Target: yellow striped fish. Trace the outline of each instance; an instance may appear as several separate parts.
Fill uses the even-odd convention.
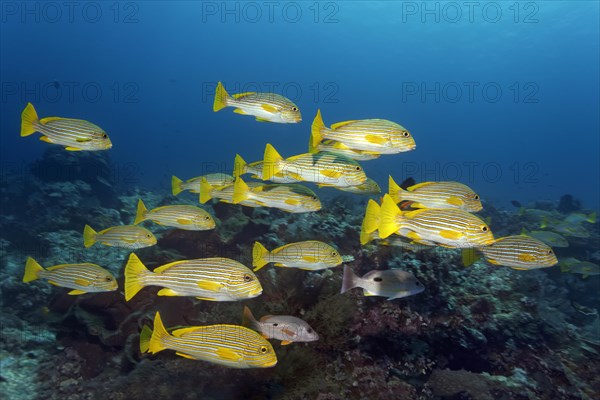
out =
[[[367,180],[361,184],[356,186],[336,187],[336,189],[347,192],[357,194],[372,195],[381,193],[381,189],[379,185],[371,178],[367,178]]]
[[[361,166],[353,159],[337,154],[325,152],[315,153],[305,153],[284,159],[279,154],[271,144],[267,144],[265,149],[262,180],[270,180],[276,173],[283,173],[283,175],[301,181],[313,182],[325,186],[356,186],[361,184],[366,181],[367,177]]]
[[[402,126],[389,120],[379,119],[352,120],[337,123],[332,125],[331,128],[327,128],[324,123],[321,116],[319,109],[311,127],[311,138],[312,146],[316,148],[321,141],[325,139],[330,139],[342,143],[351,149],[367,151],[383,154],[394,154],[414,150],[416,147],[415,141],[409,132]]]
[[[455,208],[470,212],[476,212],[481,210],[482,206],[479,195],[473,191],[470,187],[458,182],[449,181],[445,182],[424,182],[411,186],[404,190],[389,175],[389,194],[396,203],[403,201],[411,201],[410,206],[414,208]]]
[[[141,199],[138,202],[137,211],[134,226],[146,220],[150,220],[160,225],[178,228],[180,229],[197,231],[210,230],[215,228],[215,221],[209,213],[201,208],[189,205],[172,205],[159,207],[152,210],[148,211]]]
[[[523,235],[518,235],[499,238],[491,245],[475,249],[467,249],[463,250],[463,263],[466,267],[478,259],[477,253],[482,253],[486,261],[494,265],[498,265],[510,267],[517,270],[526,270],[550,267],[558,263],[558,261],[552,249],[544,243],[534,238]]]
[[[132,250],[152,246],[157,243],[156,237],[148,230],[142,227],[131,225],[124,225],[111,227],[98,232],[93,229],[89,225],[85,225],[83,236],[84,240],[84,245],[86,248],[91,246],[98,242],[105,245],[118,247]]]
[[[28,136],[38,131],[42,134],[40,140],[50,143],[66,146],[66,150],[73,151],[83,151],[81,150],[93,151],[110,149],[112,144],[106,132],[96,125],[84,120],[55,117],[47,117],[40,120],[32,104],[28,103],[21,116],[21,136]]]
[[[220,188],[234,183],[234,178],[230,175],[223,173],[213,173],[193,178],[186,181],[185,182],[176,176],[172,176],[171,182],[172,190],[172,194],[176,196],[183,191],[187,190],[193,193],[200,193],[200,186],[202,178],[205,178],[209,184],[217,188]]]
[[[301,114],[297,106],[290,100],[280,95],[273,93],[264,93],[250,92],[235,94],[231,96],[227,93],[221,82],[219,82],[216,89],[213,107],[213,111],[216,112],[226,107],[235,107],[234,112],[239,114],[255,116],[257,121],[265,122],[286,123],[297,123],[302,121]]]
[[[45,279],[53,285],[73,289],[67,294],[72,295],[78,295],[87,293],[115,291],[118,287],[117,282],[113,275],[108,271],[97,265],[88,263],[76,264],[63,264],[50,267],[45,269],[32,258],[28,257],[25,268],[23,282],[27,283],[41,278]]]
[[[439,245],[454,248],[464,248],[488,246],[494,242],[493,234],[487,224],[473,214],[459,209],[420,209],[406,212],[402,212],[391,197],[386,193],[381,208],[379,227],[379,235],[383,240],[394,233],[407,237],[420,244],[429,245]],[[366,222],[370,225],[370,221]]]
[[[346,156],[355,160],[361,161],[365,161],[379,158],[382,155],[379,153],[369,151],[359,150],[352,149],[340,142],[335,141],[331,140],[325,140],[320,142],[315,146],[312,145],[312,137],[309,141],[309,153],[325,152],[329,152]]]
[[[305,241],[288,244],[280,247],[270,252],[259,242],[255,242],[253,249],[253,261],[254,271],[257,271],[269,263],[275,263],[275,266],[282,267],[296,268],[304,270],[310,270],[315,271],[334,267],[339,265],[343,262],[343,258],[335,248],[323,242],[317,241]]]
[[[321,209],[321,202],[313,191],[306,187],[298,184],[265,184],[251,188],[239,176],[234,185],[234,190],[232,198],[232,203],[237,204],[247,200],[253,201],[264,207],[270,207],[279,209],[287,212],[294,213],[314,212]]]
[[[280,345],[284,346],[296,342],[310,342],[319,340],[319,336],[308,323],[301,319],[293,316],[283,315],[265,315],[257,321],[248,307],[246,305],[244,309],[242,325],[248,327],[261,333],[262,336],[268,339],[276,339],[281,341]]]
[[[252,178],[258,179],[262,179],[263,166],[264,164],[262,160],[250,163],[246,163],[246,161],[237,153],[234,162],[234,177],[238,177],[245,174],[252,174]],[[271,177],[269,180],[276,183],[294,183],[299,181],[289,176],[285,176],[283,173],[279,172]]]
[[[156,268],[153,272],[149,271],[137,256],[132,252],[125,268],[125,297],[128,302],[133,297],[145,286],[159,286],[164,288],[158,292],[158,296],[192,296],[202,300],[219,301],[237,301],[257,297],[262,293],[262,286],[253,272],[248,268],[237,261],[225,258],[210,258],[176,261]]]
[[[140,350],[144,352],[149,351],[152,355],[167,349],[176,351],[179,356],[194,360],[200,360],[233,368],[266,368],[273,367],[277,362],[276,354],[271,344],[258,333],[246,327],[234,325],[214,325],[189,327],[175,330],[169,334],[163,324],[159,313],[157,312],[154,321],[154,329],[142,329],[140,336]]]
[[[204,178],[201,183],[199,198],[200,203],[205,203],[213,198],[223,202],[232,204],[233,202],[234,184],[218,188],[211,186]],[[238,204],[249,207],[262,207],[259,203],[250,199],[246,199],[238,203]],[[254,188],[264,184],[261,182],[248,182],[247,184],[250,188]]]

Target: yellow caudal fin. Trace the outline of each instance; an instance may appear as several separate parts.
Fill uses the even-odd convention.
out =
[[[379,229],[379,236],[383,239],[388,237],[399,229],[400,227],[396,218],[402,214],[399,208],[390,196],[391,195],[386,194],[383,199],[383,202],[381,206]]]
[[[398,203],[403,200],[402,199],[402,195],[405,191],[395,182],[391,175],[389,176],[388,191],[388,192],[392,199],[397,203]]]
[[[22,281],[26,283],[39,279],[39,273],[45,269],[32,258],[28,256],[25,267],[25,272]]]
[[[146,219],[146,215],[147,211],[148,211],[143,202],[140,198],[138,202],[136,216],[134,221],[134,225],[136,225],[142,222]]]
[[[183,191],[183,190],[182,186],[183,182],[182,180],[175,176],[172,176],[171,183],[172,189],[172,193],[175,197],[176,196]]]
[[[22,113],[21,118],[21,129],[20,136],[25,137],[23,136],[28,136],[36,132],[35,124],[39,122],[38,116],[32,104],[28,103]]]
[[[280,163],[283,159],[283,158],[275,149],[271,144],[267,144],[264,152],[263,169],[262,180],[268,180],[278,173],[282,170]]]
[[[228,106],[227,101],[229,100],[229,96],[221,82],[219,81],[215,91],[215,96],[213,106],[213,111],[216,112]]]
[[[92,228],[88,225],[85,225],[83,234],[84,242],[84,246],[87,248],[95,244],[96,242],[97,232]]]
[[[462,258],[463,266],[467,267],[473,264],[478,260],[481,258],[481,254],[474,248],[466,248],[462,250]]]
[[[148,351],[153,354],[157,353],[167,348],[165,345],[164,341],[170,337],[162,322],[159,312],[157,312],[155,316],[154,323],[154,328],[151,336],[148,343]],[[140,347],[141,349],[141,342]]]
[[[251,329],[258,330],[257,321],[253,315],[250,309],[246,306],[244,306],[243,316],[242,321],[242,326],[247,327]]]
[[[361,228],[360,237],[360,241],[361,245],[363,245],[367,244],[377,237],[377,233],[373,232],[369,233],[366,232],[364,228],[364,222],[363,220],[363,225]]]
[[[143,282],[143,276],[151,273],[140,260],[135,253],[131,253],[128,261],[125,267],[124,274],[125,278],[124,289],[126,301],[128,301],[132,298],[145,286]]]
[[[586,221],[590,223],[594,223],[596,222],[596,218],[597,216],[596,212],[591,212],[587,217]]]
[[[310,153],[311,145],[314,150],[317,146],[323,139],[322,130],[327,128],[324,123],[319,108],[315,117],[312,124],[311,129],[311,135],[310,140],[309,151]]]
[[[365,233],[371,233],[378,229],[380,221],[380,213],[381,209],[379,205],[372,199],[370,199],[365,212],[365,216],[363,220],[363,228]]]
[[[232,197],[232,203],[237,204],[247,199],[248,199],[249,195],[250,189],[246,183],[245,183],[241,177],[237,177],[234,184],[234,189]]]
[[[149,326],[145,325],[144,325],[140,333],[140,353],[144,353],[148,352],[149,348],[149,343],[152,336],[153,330]]]
[[[256,241],[253,248],[253,261],[254,271],[257,271],[263,267],[269,262],[267,259],[270,253],[260,242]]]
[[[200,203],[205,203],[211,199],[212,199],[212,192],[214,189],[205,177],[201,178],[201,179],[199,195],[199,199]]]
[[[237,153],[234,160],[234,164],[233,177],[236,178],[244,174],[245,172],[244,170],[247,164],[245,160],[238,154]]]

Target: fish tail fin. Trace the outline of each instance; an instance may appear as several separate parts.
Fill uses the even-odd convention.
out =
[[[389,194],[396,203],[398,203],[402,200],[402,196],[405,191],[405,190],[400,187],[394,180],[390,174],[388,184],[389,189],[388,190]]]
[[[125,267],[124,274],[125,279],[124,286],[125,298],[127,302],[136,295],[145,285],[143,281],[143,276],[151,273],[141,261],[135,253],[131,253],[128,261]]]
[[[247,199],[248,199],[250,190],[249,186],[245,183],[241,177],[238,177],[234,183],[234,189],[232,199],[232,203],[237,204]]]
[[[314,150],[318,144],[322,141],[323,137],[322,130],[327,128],[324,123],[319,108],[311,126],[311,135],[310,140],[309,151],[310,153],[310,145]]]
[[[87,248],[95,244],[97,240],[97,232],[92,228],[88,225],[86,224],[84,228],[83,236],[84,240],[84,246]]]
[[[172,176],[171,183],[172,189],[172,193],[175,197],[176,196],[183,191],[182,185],[183,183],[183,181],[179,178],[175,176]]]
[[[270,253],[260,242],[256,241],[253,247],[253,261],[254,271],[257,271],[263,267],[269,262],[268,257]]]
[[[383,197],[383,202],[381,206],[380,220],[379,227],[379,236],[383,239],[388,237],[395,232],[400,228],[397,217],[402,215],[401,211],[392,198],[387,194]]]
[[[253,315],[250,309],[246,306],[244,306],[243,316],[242,321],[242,326],[250,328],[256,330],[257,325],[257,321]]]
[[[340,293],[344,293],[349,290],[358,286],[358,281],[359,277],[353,272],[350,266],[346,265],[344,267],[342,285]]]
[[[596,222],[597,214],[596,212],[592,212],[587,216],[586,221],[590,223],[594,223]]]
[[[360,237],[360,241],[361,245],[365,245],[372,241],[372,240],[376,238],[376,236],[374,233],[374,232],[369,233],[364,230],[364,227],[361,227]]]
[[[265,148],[264,155],[262,180],[268,180],[270,179],[279,172],[281,172],[281,167],[279,162],[283,160],[283,158],[275,149],[272,145],[268,143]]]
[[[528,231],[524,228],[526,227],[522,227],[522,229],[520,233],[520,235],[524,235],[526,236],[528,235]]]
[[[247,164],[245,160],[238,154],[236,154],[234,161],[234,167],[233,174],[234,178],[237,178],[245,173],[245,171],[244,170]]]
[[[464,267],[466,267],[470,266],[480,259],[481,258],[481,254],[474,248],[464,248],[466,249],[462,249],[462,262]]]
[[[163,324],[159,312],[157,312],[155,316],[154,323],[154,328],[151,336],[148,342],[148,349],[150,353],[154,354],[164,350],[167,348],[164,343],[170,336]]]
[[[20,135],[21,137],[28,136],[37,131],[35,125],[40,121],[34,107],[31,103],[28,103],[22,113],[21,118],[21,130]]]
[[[28,257],[25,267],[25,272],[22,281],[26,283],[39,279],[39,273],[46,270],[31,257]]]
[[[140,333],[140,342],[139,346],[140,350],[141,353],[145,353],[148,352],[149,348],[149,343],[153,333],[153,329],[146,325],[144,325]]]
[[[212,199],[212,192],[214,189],[205,177],[204,176],[201,180],[200,186],[199,199],[200,203],[205,203],[211,199]]]
[[[570,270],[569,266],[562,264],[561,263],[560,268],[561,272],[569,272]]]
[[[134,225],[136,225],[142,222],[146,219],[146,215],[147,211],[148,211],[143,202],[140,198],[138,202],[136,216],[134,221]]]
[[[216,112],[228,106],[228,104],[227,103],[230,97],[226,91],[222,83],[219,81],[215,91],[215,96],[213,106],[213,111]]]
[[[378,203],[371,198],[368,203],[363,221],[363,227],[365,232],[369,233],[373,232],[378,229],[379,224],[380,220],[380,216],[381,208]]]

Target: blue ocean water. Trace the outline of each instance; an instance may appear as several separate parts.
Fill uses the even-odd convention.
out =
[[[286,157],[306,150],[310,123],[319,107],[326,123],[363,118],[386,118],[404,125],[414,134],[417,151],[368,162],[366,172],[383,185],[390,173],[399,180],[411,175],[418,180],[459,180],[477,188],[483,198],[505,206],[508,200],[556,199],[565,192],[583,200],[587,208],[599,208],[598,44],[597,2],[483,2],[468,6],[454,2],[274,2],[152,2],[84,3],[68,7],[40,2],[2,2],[2,88],[1,151],[3,163],[22,163],[37,158],[48,146],[19,136],[19,113],[29,100],[42,116],[66,116],[92,120],[108,131],[115,145],[109,155],[129,179],[154,187],[167,185],[171,174],[192,177],[214,169],[231,169],[235,152],[241,152],[248,161],[261,159],[265,143],[270,142]],[[216,82],[223,81],[230,92],[259,90],[282,93],[298,103],[304,120],[298,125],[259,124],[225,110],[215,115],[211,108]]]
[[[106,387],[116,398],[205,398],[222,399],[303,398],[444,399],[474,398],[547,399],[593,399],[600,391],[596,370],[600,366],[599,223],[590,217],[600,210],[600,3],[591,1],[98,1],[69,2],[1,0],[0,5],[0,331],[0,388],[15,398],[77,398],[105,396]],[[318,273],[269,267],[257,272],[264,290],[259,298],[239,304],[157,296],[147,287],[129,303],[120,291],[69,297],[66,290],[43,282],[22,283],[23,268],[29,255],[44,266],[83,261],[98,263],[115,273],[120,288],[130,251],[97,245],[84,250],[80,236],[85,223],[99,229],[132,222],[139,197],[149,208],[180,203],[196,204],[196,195],[171,196],[171,176],[186,179],[214,172],[231,173],[236,152],[248,161],[261,160],[267,142],[285,157],[307,152],[312,120],[319,108],[326,125],[353,119],[382,118],[406,126],[416,142],[416,150],[359,163],[386,193],[389,174],[399,183],[411,176],[416,181],[459,181],[473,188],[484,200],[481,214],[497,237],[541,229],[562,233],[569,247],[553,247],[559,261],[571,264],[527,272],[486,264],[463,268],[460,250],[441,248],[413,251],[381,245],[360,246],[358,235],[368,197],[309,185],[323,201],[323,211],[300,215],[212,202],[202,206],[219,221],[214,232],[188,232],[145,223],[158,237],[158,246],[135,251],[150,269],[176,260],[225,255],[250,266],[255,239],[270,249],[295,240],[323,240],[356,260],[348,264],[361,277],[371,270],[403,269],[413,273],[425,290],[402,300],[367,297],[358,289],[340,295],[342,266]],[[138,351],[140,327],[151,326],[157,310],[170,326],[240,322],[244,304],[257,315],[292,314],[308,321],[321,336],[316,343],[273,344],[280,363],[272,370],[241,372],[181,358],[167,351],[152,356]],[[108,170],[88,153],[70,153],[38,139],[38,134],[20,138],[21,112],[30,101],[40,117],[56,116],[83,119],[101,126],[111,137],[112,149],[97,153],[111,162]],[[303,113],[301,124],[268,124],[226,109],[213,112],[214,90],[220,80],[229,93],[273,92],[292,99]],[[99,178],[79,183],[81,166],[100,168]],[[19,383],[34,375],[33,385],[19,392]],[[568,193],[575,201],[559,202]]]

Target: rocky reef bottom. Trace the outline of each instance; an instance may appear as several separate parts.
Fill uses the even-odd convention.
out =
[[[142,198],[149,208],[169,204],[198,204],[194,195],[175,196],[136,189],[118,190],[108,181],[96,182],[97,177],[63,180],[34,175],[28,176],[6,175],[0,183],[0,262],[0,394],[7,399],[253,399],[491,399],[514,400],[537,399],[598,399],[600,391],[600,277],[563,273],[558,267],[524,272],[480,263],[463,268],[459,251],[441,248],[418,251],[374,244],[359,246],[359,230],[366,202],[365,198],[341,196],[329,191],[322,211],[312,214],[290,214],[262,208],[250,209],[216,202],[204,207],[217,218],[217,230],[197,232],[169,229],[146,223],[159,239],[158,244],[135,252],[151,268],[180,259],[223,256],[251,265],[253,244],[256,239],[270,249],[294,241],[314,239],[336,246],[341,254],[355,257],[350,265],[359,276],[373,269],[398,268],[412,272],[426,288],[421,294],[391,301],[381,297],[364,297],[360,288],[340,295],[342,268],[311,272],[267,266],[257,273],[263,287],[263,295],[244,302],[211,302],[187,298],[156,296],[157,288],[145,288],[127,303],[123,295],[123,270],[129,251],[97,245],[83,249],[81,233],[86,223],[99,228],[133,222],[137,199]],[[320,341],[283,346],[273,341],[279,364],[270,369],[236,370],[179,357],[169,350],[155,355],[139,354],[139,333],[143,325],[149,325],[158,310],[168,326],[206,325],[220,323],[241,324],[244,304],[256,315],[279,314],[295,315],[307,321],[320,334]],[[69,297],[66,290],[43,282],[21,283],[26,257],[32,256],[45,266],[82,261],[98,263],[118,276],[120,291]],[[526,221],[514,211],[499,210],[486,203],[481,217],[491,216],[495,235],[518,234]],[[589,224],[590,236],[564,249],[555,249],[557,254],[593,260],[600,246],[599,224]],[[94,184],[105,188],[100,198],[89,188]]]

